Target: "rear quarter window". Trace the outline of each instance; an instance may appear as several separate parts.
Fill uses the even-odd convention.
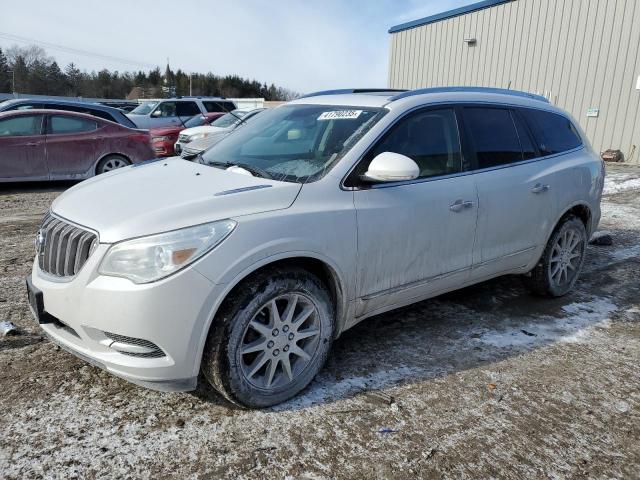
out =
[[[575,127],[569,119],[561,115],[554,113],[540,110],[528,109],[520,109],[521,114],[529,125],[534,136],[541,155],[550,155],[565,152],[576,148],[582,145],[582,140]]]

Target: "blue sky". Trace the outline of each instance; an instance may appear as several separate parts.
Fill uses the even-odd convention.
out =
[[[168,57],[173,69],[180,68],[186,71],[211,71],[218,74],[237,74],[304,92],[320,89],[353,86],[385,86],[387,82],[389,35],[387,31],[391,26],[471,3],[478,0],[349,0],[296,1],[292,0],[180,0],[141,0],[75,1],[28,0],[12,3],[11,8],[3,8],[0,20],[0,32],[139,62],[139,68],[146,69],[148,64],[164,67]],[[72,61],[84,69],[133,70],[136,65],[48,49],[49,53],[63,66]],[[4,48],[14,43],[22,44],[0,37],[0,47]]]

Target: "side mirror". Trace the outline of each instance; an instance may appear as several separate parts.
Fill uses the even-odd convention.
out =
[[[371,162],[366,173],[362,176],[362,180],[372,182],[387,182],[413,180],[419,177],[420,171],[418,165],[410,158],[401,154],[390,152],[383,152],[376,156]]]
[[[154,118],[160,117],[162,112],[161,111],[160,109],[156,109],[151,113],[151,117]]]

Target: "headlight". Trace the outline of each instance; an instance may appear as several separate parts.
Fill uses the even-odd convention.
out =
[[[210,135],[208,134],[210,133],[203,132],[202,133],[198,133],[188,137],[189,141],[189,142],[204,138]]]
[[[169,136],[155,136],[157,137],[152,137],[152,141],[155,142],[162,142],[169,141],[171,140]]]
[[[99,273],[103,275],[123,277],[139,284],[153,282],[166,277],[180,270],[195,261],[217,245],[232,232],[236,225],[234,220],[223,220],[215,222],[130,240],[115,244],[107,252],[99,268]]]

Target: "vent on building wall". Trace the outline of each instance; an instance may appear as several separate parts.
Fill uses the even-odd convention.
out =
[[[468,45],[471,46],[475,46],[477,43],[477,39],[475,38],[464,38],[464,42]]]

